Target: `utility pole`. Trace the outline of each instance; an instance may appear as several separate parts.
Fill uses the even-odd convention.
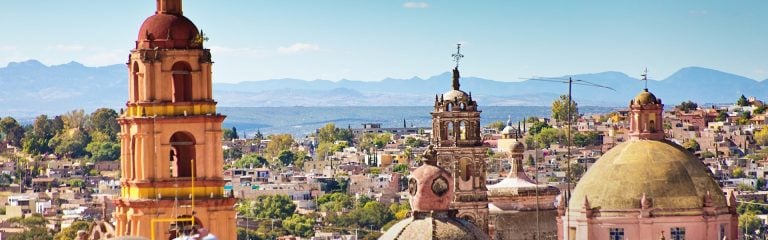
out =
[[[567,119],[567,140],[566,163],[566,189],[563,201],[565,201],[565,206],[567,210],[569,207],[569,202],[571,195],[571,180],[572,180],[570,163],[571,153],[571,137],[572,114],[571,107],[573,102],[572,97],[572,84],[604,88],[615,91],[617,91],[610,87],[597,84],[585,80],[577,79],[572,79],[572,77],[568,77],[567,79],[561,78],[526,78],[526,80],[544,81],[551,82],[564,83],[568,84],[568,88],[567,103],[565,103]],[[569,232],[570,216],[571,215],[566,213],[566,220],[564,224],[565,225],[563,231]],[[585,165],[584,171],[586,171],[586,167]]]

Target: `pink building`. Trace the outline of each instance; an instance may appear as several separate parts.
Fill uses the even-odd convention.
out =
[[[621,240],[626,239],[697,239],[708,240],[737,239],[738,216],[736,212],[736,203],[733,194],[727,198],[719,186],[709,175],[705,165],[681,147],[664,139],[661,117],[664,104],[646,89],[635,97],[630,103],[630,139],[607,152],[595,163],[581,179],[573,191],[566,207],[562,200],[557,219],[559,239]]]

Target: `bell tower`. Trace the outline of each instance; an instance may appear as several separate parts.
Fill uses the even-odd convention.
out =
[[[135,49],[131,50],[127,64],[129,71],[129,98],[118,120],[121,127],[121,196],[115,201],[116,209],[114,216],[117,220],[116,233],[121,236],[139,236],[155,239],[168,239],[187,229],[204,227],[221,239],[236,239],[234,206],[236,199],[224,191],[222,143],[221,125],[225,117],[216,112],[216,103],[212,97],[211,62],[210,50],[203,47],[205,36],[189,19],[182,15],[181,0],[157,0],[157,9],[154,15],[147,18],[140,28]]]
[[[488,232],[488,203],[486,183],[486,160],[487,148],[482,145],[480,114],[476,101],[468,94],[460,89],[460,74],[458,68],[458,61],[462,57],[459,44],[457,48],[457,53],[453,54],[457,66],[453,69],[452,84],[452,89],[444,94],[436,95],[432,118],[432,127],[433,131],[431,143],[436,146],[437,156],[437,165],[447,169],[451,172],[454,189],[454,197],[450,208],[458,210],[458,217],[466,219]]]
[[[653,140],[662,140],[665,138],[663,126],[663,117],[662,119],[663,105],[661,99],[659,99],[646,88],[637,95],[634,99],[630,101],[630,129],[629,133],[630,139]]]

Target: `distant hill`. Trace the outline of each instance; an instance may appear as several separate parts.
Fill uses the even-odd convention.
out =
[[[377,81],[364,81],[342,80],[338,81],[316,80],[281,79],[214,84],[214,94],[220,106],[238,107],[321,106],[431,106],[435,96],[450,89],[451,77],[449,71],[426,79],[417,78],[403,79],[385,79]],[[121,108],[127,99],[127,68],[122,64],[99,67],[87,67],[75,62],[60,65],[46,66],[34,59],[25,62],[11,63],[0,70],[0,114],[24,117],[34,116],[42,113],[57,114],[73,109],[83,108],[90,111],[98,107]],[[767,99],[768,81],[758,81],[737,75],[700,67],[688,67],[680,70],[663,80],[651,80],[648,87],[669,106],[688,100],[703,103],[732,103],[741,94]],[[567,92],[567,85],[540,81],[507,82],[473,77],[462,77],[461,88],[472,93],[473,97],[483,106],[548,106],[556,96]],[[610,71],[606,72],[565,76],[585,80],[615,88],[617,91],[574,85],[574,99],[581,105],[604,106],[625,106],[632,97],[642,89],[642,82],[623,73]]]

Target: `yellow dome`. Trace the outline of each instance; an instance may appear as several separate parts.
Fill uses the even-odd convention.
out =
[[[655,95],[649,92],[648,89],[644,89],[644,91],[638,94],[634,99],[634,104],[644,105],[647,104],[658,104],[659,102],[655,96]]]
[[[585,194],[588,199],[591,208],[602,211],[609,210],[636,209],[640,208],[640,201],[644,193],[652,204],[652,208],[669,209],[679,209],[681,214],[687,210],[694,209],[701,209],[704,205],[704,198],[710,191],[713,207],[727,207],[726,199],[721,189],[709,173],[704,164],[677,144],[666,141],[642,140],[631,140],[615,147],[602,156],[586,173],[578,183],[572,194],[569,205],[572,211],[579,211],[584,204]]]

